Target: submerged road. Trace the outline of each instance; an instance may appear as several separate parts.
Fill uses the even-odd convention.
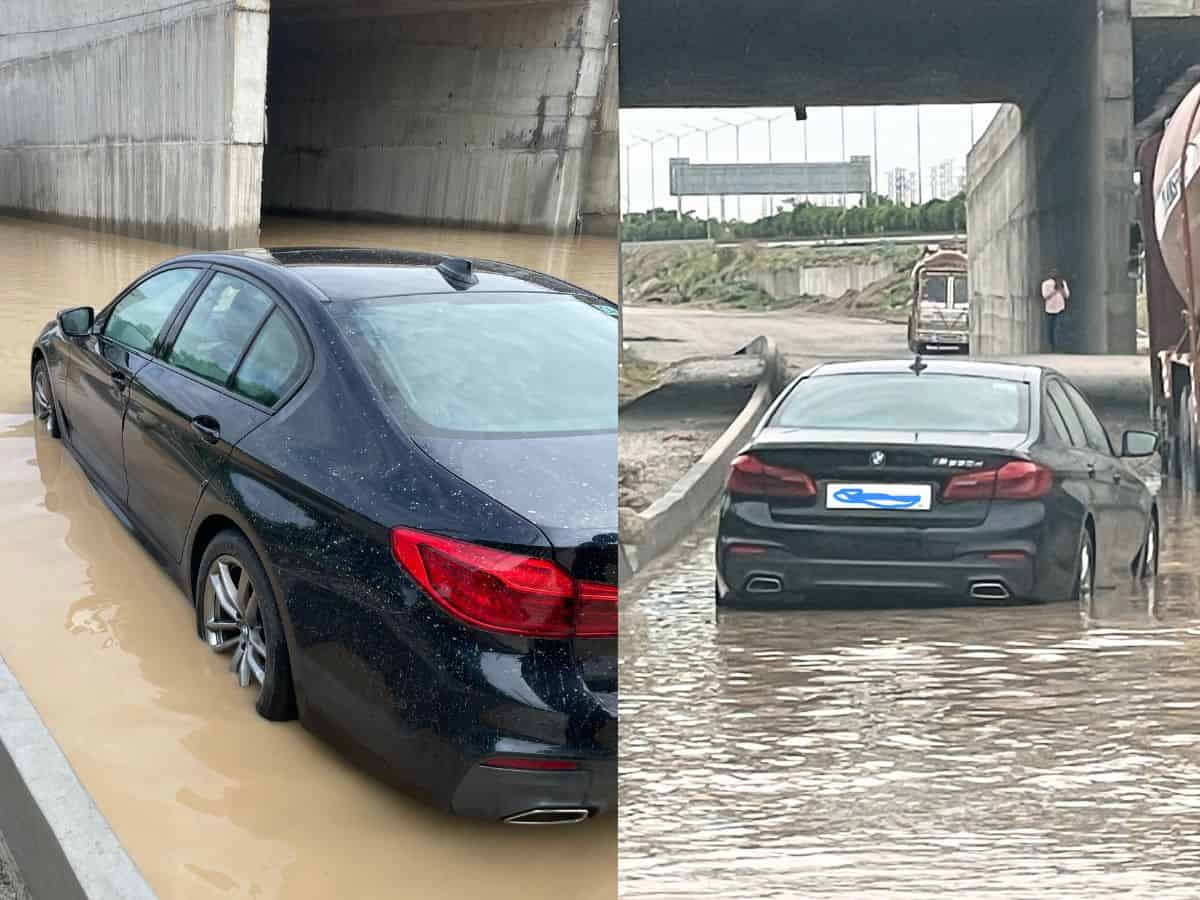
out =
[[[1040,606],[867,608],[851,599],[831,609],[713,613],[713,521],[706,521],[676,554],[640,576],[622,600],[621,897],[827,898],[968,896],[972,898],[1195,898],[1200,890],[1200,537],[1195,511],[1167,496],[1161,577],[1149,588],[1129,583],[1100,594],[1088,609],[1070,601]]]
[[[848,595],[834,608],[716,613],[713,602],[715,517],[710,513],[678,549],[640,574],[622,589],[621,897],[822,898],[1087,898],[1116,897],[1194,898],[1200,894],[1200,512],[1168,488],[1160,499],[1165,524],[1160,577],[1150,586],[1128,580],[1100,593],[1089,607],[1068,601],[1039,606],[932,605],[917,597],[884,608]],[[759,333],[773,334],[796,370],[826,359],[904,354],[903,326],[794,314],[751,314],[638,308],[627,310],[626,331],[638,353],[664,362],[697,354],[729,352]]]
[[[558,830],[476,823],[443,815],[367,776],[294,722],[275,725],[257,717],[249,693],[238,688],[223,659],[196,639],[192,607],[104,504],[62,445],[34,427],[30,413],[29,352],[37,331],[61,308],[84,304],[103,306],[138,273],[182,248],[17,219],[0,218],[0,566],[1,652],[101,811],[160,898],[349,898],[366,897],[613,898],[616,881],[616,824],[613,816]],[[616,257],[612,242],[294,220],[267,220],[263,245],[347,244],[432,250],[507,259],[569,278],[611,296],[615,289]]]

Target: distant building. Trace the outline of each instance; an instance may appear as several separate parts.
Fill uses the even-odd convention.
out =
[[[929,192],[925,199],[938,199],[947,200],[952,198],[965,190],[966,181],[965,162],[959,159],[948,159],[930,168],[929,174]]]
[[[918,188],[918,178],[917,173],[901,167],[897,167],[887,172],[887,197],[895,203],[907,205],[917,202]]]

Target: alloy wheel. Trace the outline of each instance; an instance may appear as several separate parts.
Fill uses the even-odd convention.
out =
[[[1159,558],[1159,529],[1157,516],[1152,515],[1148,529],[1143,555],[1142,573],[1144,577],[1151,578],[1157,575]]]
[[[34,380],[34,410],[36,418],[44,423],[47,430],[53,432],[54,414],[47,370],[43,364],[37,368]]]
[[[1089,537],[1085,536],[1081,544],[1079,563],[1079,599],[1087,604],[1092,601],[1094,593],[1094,565],[1092,543]]]
[[[249,573],[236,557],[222,554],[211,565],[206,577],[203,601],[205,639],[215,653],[232,653],[230,670],[236,674],[241,687],[249,687],[253,679],[261,689],[264,682],[267,665],[267,650],[261,615],[258,606],[254,583]]]

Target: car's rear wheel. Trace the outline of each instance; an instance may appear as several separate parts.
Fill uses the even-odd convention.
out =
[[[295,703],[288,651],[274,595],[262,564],[246,539],[235,531],[227,530],[218,534],[207,547],[200,566],[196,589],[197,624],[200,635],[215,653],[230,655],[230,668],[243,688],[253,687],[257,691],[256,710],[266,719],[280,721],[295,718]]]
[[[1080,547],[1077,554],[1074,595],[1075,599],[1082,603],[1089,603],[1094,599],[1095,577],[1095,542],[1091,529],[1085,527],[1080,542]]]
[[[32,379],[33,411],[37,420],[43,424],[50,435],[55,438],[60,438],[61,432],[54,403],[52,386],[47,363],[44,359],[40,359],[34,367]]]
[[[1158,572],[1160,550],[1159,546],[1160,528],[1156,510],[1151,510],[1147,531],[1139,558],[1139,576],[1145,580],[1157,576]]]

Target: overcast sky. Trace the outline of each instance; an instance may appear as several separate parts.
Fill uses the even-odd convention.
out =
[[[791,108],[683,109],[633,109],[620,112],[620,131],[622,166],[622,210],[645,211],[653,205],[673,209],[676,200],[669,194],[668,159],[677,153],[674,136],[658,142],[654,149],[654,205],[651,201],[650,176],[650,147],[638,141],[660,136],[721,127],[721,120],[737,123],[772,118],[769,143],[766,121],[753,122],[740,128],[740,159],[744,162],[804,162],[806,145],[808,162],[842,160],[841,108],[809,108],[807,123],[797,122]],[[927,105],[920,107],[921,161],[924,170],[949,158],[964,158],[971,147],[971,105]],[[878,107],[879,192],[887,192],[886,172],[897,167],[917,169],[917,107],[899,107]],[[874,156],[873,112],[871,107],[847,107],[845,111],[846,135],[845,156]],[[735,128],[724,127],[709,134],[710,162],[735,162]],[[680,153],[694,162],[705,162],[705,135],[694,133],[680,138]],[[974,105],[975,137],[981,136],[999,108],[997,104]],[[744,219],[751,220],[762,214],[763,199],[747,198],[744,202]],[[703,213],[704,201],[686,197],[685,207]],[[735,205],[728,206],[728,215],[735,215]]]

